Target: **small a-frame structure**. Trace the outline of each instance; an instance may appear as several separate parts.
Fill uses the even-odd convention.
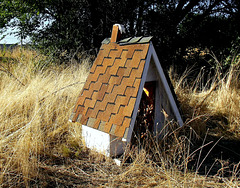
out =
[[[115,156],[123,153],[125,145],[131,141],[131,139],[144,87],[146,83],[150,83],[150,87],[154,87],[154,102],[155,106],[154,115],[154,132],[160,131],[164,124],[166,116],[164,113],[168,115],[169,120],[174,119],[182,126],[183,122],[173,94],[170,88],[152,43],[151,40],[152,37],[138,37],[128,38],[118,41],[119,29],[117,25],[114,25],[111,38],[103,41],[97,57],[90,71],[89,75],[81,92],[73,112],[69,121],[82,123],[82,136],[87,147],[94,149],[108,156]]]

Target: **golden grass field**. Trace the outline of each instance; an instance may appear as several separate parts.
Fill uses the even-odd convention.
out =
[[[219,159],[216,163],[221,164],[214,174],[210,173],[214,165],[203,174],[198,173],[204,165],[214,148],[222,139],[237,142],[240,137],[240,108],[239,59],[234,59],[234,63],[224,75],[221,68],[217,69],[214,75],[209,78],[206,85],[203,81],[204,69],[200,72],[198,77],[191,82],[187,80],[188,71],[178,76],[171,68],[169,75],[172,81],[186,120],[184,127],[171,132],[160,142],[150,140],[152,148],[146,147],[141,149],[137,147],[129,149],[123,159],[125,163],[118,167],[111,158],[107,158],[84,147],[81,140],[81,127],[68,121],[78,96],[89,71],[89,59],[85,59],[81,64],[74,63],[62,65],[53,64],[50,57],[46,57],[35,51],[19,48],[9,51],[1,50],[0,55],[0,175],[0,183],[2,187],[239,187],[239,162],[231,164],[232,168],[228,168],[228,161]],[[206,135],[216,138],[214,142],[209,142]],[[191,167],[191,161],[195,156],[196,166]],[[204,153],[205,146],[210,148]],[[224,175],[227,168],[228,175]],[[195,146],[194,143],[201,143]]]

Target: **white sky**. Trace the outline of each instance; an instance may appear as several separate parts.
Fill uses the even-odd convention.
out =
[[[11,31],[12,32],[14,31],[10,29],[6,29],[8,30],[2,34],[4,35],[0,35],[0,40],[2,36],[5,35],[6,35],[4,39],[0,41],[0,44],[13,44],[20,43],[20,39],[13,34],[10,35]]]
[[[2,41],[1,39],[0,43],[5,44],[13,44],[18,43],[21,41],[16,37],[13,36],[13,35],[10,35],[6,36]]]
[[[1,39],[3,35],[6,35],[4,39],[2,40],[0,40],[0,45],[1,44],[14,44],[19,43],[20,45],[21,40],[20,42],[20,38],[16,37],[15,34],[12,34],[10,35],[11,32],[16,32],[17,30],[16,26],[15,29],[9,28],[7,28],[6,32],[5,32],[2,34],[0,34],[0,39]],[[52,21],[48,21],[50,20],[46,21],[45,21],[42,26],[39,27],[39,29],[41,29],[47,25],[51,24]],[[30,41],[30,38],[28,37],[22,41],[24,43],[22,44],[27,43]]]

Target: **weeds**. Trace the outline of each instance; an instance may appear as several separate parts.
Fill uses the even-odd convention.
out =
[[[32,178],[38,176],[38,163],[40,156],[50,152],[55,152],[59,153],[61,151],[55,151],[62,142],[67,139],[68,129],[72,126],[68,122],[68,117],[71,112],[72,107],[79,90],[82,86],[81,82],[85,81],[87,74],[89,68],[85,65],[73,65],[70,67],[56,67],[52,66],[47,70],[40,70],[36,72],[29,71],[34,67],[37,60],[43,61],[46,57],[36,57],[35,52],[20,49],[16,49],[10,54],[14,59],[18,59],[19,63],[12,64],[9,71],[25,84],[21,84],[16,79],[12,79],[10,74],[1,74],[0,85],[0,104],[1,108],[0,112],[1,148],[1,156],[3,165],[1,170],[2,182],[5,181],[9,171],[15,171],[18,173],[22,173],[24,181],[27,182]]]
[[[212,78],[205,82],[204,70],[200,72],[197,80],[190,82],[186,73],[180,77],[171,73],[172,79],[186,119],[184,128],[177,128],[176,122],[166,122],[164,129],[160,133],[163,137],[148,135],[141,145],[129,146],[122,158],[123,163],[119,168],[113,160],[89,150],[83,146],[81,135],[81,126],[73,124],[68,121],[77,97],[88,74],[89,69],[88,60],[84,61],[80,64],[60,65],[56,66],[45,56],[41,55],[34,51],[19,48],[12,51],[5,51],[1,56],[5,58],[4,62],[0,60],[0,133],[0,182],[2,187],[30,187],[34,186],[45,187],[51,186],[106,187],[194,187],[239,187],[239,163],[235,163],[230,170],[230,162],[222,158],[214,159],[204,176],[199,175],[200,168],[204,167],[206,161],[212,157],[211,153],[222,141],[221,136],[225,136],[237,138],[239,134],[239,86],[238,82],[239,72],[238,63],[233,64],[229,71],[225,74],[219,69]],[[217,140],[212,141],[208,140],[208,135],[213,135],[213,133],[218,134]],[[215,176],[210,176],[211,172],[216,168],[216,164],[220,165]],[[225,177],[226,171],[231,171],[229,176]],[[208,129],[211,124],[212,128]]]
[[[174,87],[180,101],[181,106],[184,112],[185,117],[191,121],[193,118],[202,116],[205,118],[200,118],[201,120],[206,122],[209,118],[214,119],[214,118],[221,119],[221,123],[225,123],[222,127],[226,133],[227,131],[233,133],[235,137],[239,137],[239,127],[240,129],[239,118],[240,107],[239,98],[240,100],[239,90],[240,86],[239,81],[239,62],[232,63],[229,69],[225,73],[219,65],[214,73],[210,73],[214,76],[207,75],[203,68],[199,73],[196,80],[188,80],[188,75],[191,71],[187,71],[180,77],[171,73],[173,72],[171,69],[170,73]],[[205,126],[198,126],[203,128]]]

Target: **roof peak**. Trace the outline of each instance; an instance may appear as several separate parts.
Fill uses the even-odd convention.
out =
[[[138,44],[142,44],[149,43],[153,37],[151,36],[145,37],[142,36],[138,37],[130,37],[123,39],[119,41],[117,41],[117,44],[122,45],[127,45]],[[109,44],[111,42],[111,38],[105,38],[102,42],[102,44]]]

